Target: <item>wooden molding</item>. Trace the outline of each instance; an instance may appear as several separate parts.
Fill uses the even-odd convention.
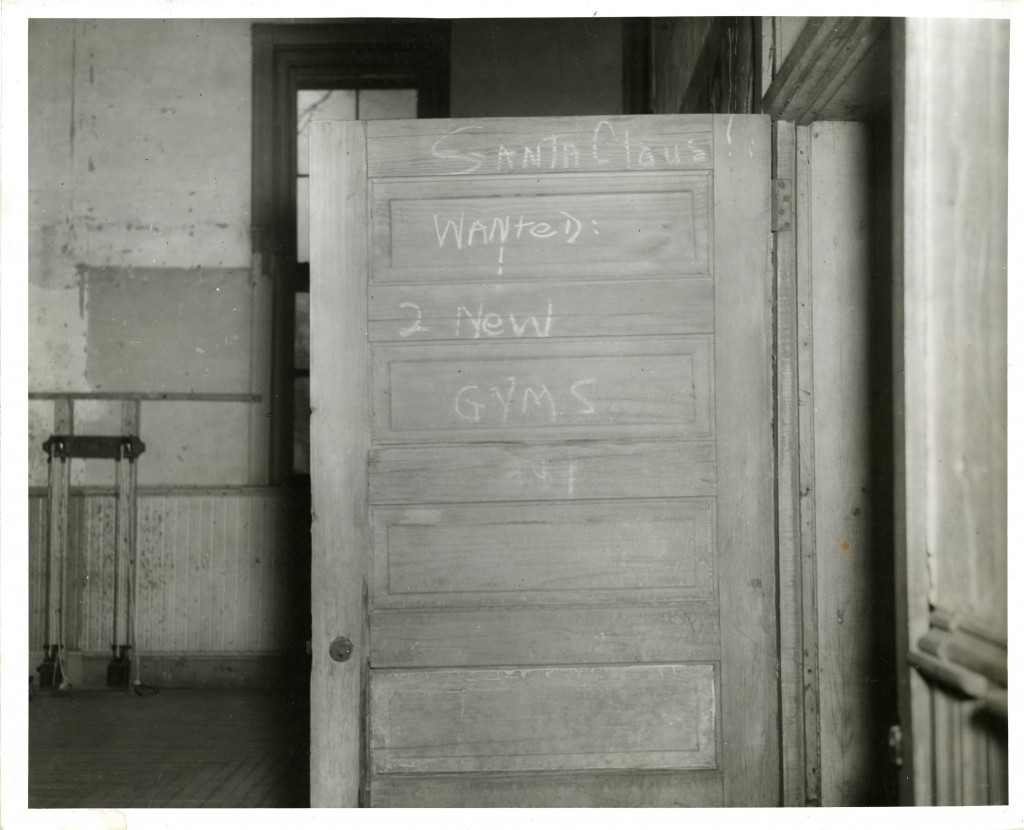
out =
[[[918,642],[917,647],[921,651],[955,667],[978,673],[991,682],[1006,687],[1008,679],[1007,650],[1006,642],[972,631],[969,623],[962,627],[956,618],[942,620],[938,626],[933,613],[932,627]]]
[[[909,655],[909,663],[926,679],[968,698],[983,698],[990,690],[990,683],[982,675],[963,668],[943,659],[929,655],[921,651],[911,651]]]
[[[763,111],[775,118],[806,125],[816,120],[859,120],[870,107],[858,94],[843,94],[844,88],[867,57],[882,40],[888,29],[888,23],[882,18],[859,18],[830,17],[809,19],[780,70],[763,99]],[[868,89],[868,93],[877,97],[877,89]]]

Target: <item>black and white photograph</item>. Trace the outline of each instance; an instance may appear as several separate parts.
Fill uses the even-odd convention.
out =
[[[1010,727],[1009,640],[1019,451],[1008,434],[1021,355],[1014,325],[1020,158],[1020,20],[1013,3],[964,2],[946,9],[864,6],[865,16],[827,16],[828,7],[527,4],[513,17],[507,7],[269,4],[3,2],[0,585],[3,593],[1,734],[4,829],[288,825],[356,820],[324,808],[517,808],[481,813],[386,813],[390,821],[614,822],[616,811],[556,813],[521,808],[699,808],[630,813],[627,821],[813,827],[927,820],[934,827],[1023,827],[1018,739]]]

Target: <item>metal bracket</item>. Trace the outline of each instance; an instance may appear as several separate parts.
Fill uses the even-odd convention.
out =
[[[792,230],[794,213],[793,211],[792,181],[788,179],[773,179],[771,194],[771,230],[775,232]]]
[[[65,460],[71,458],[99,458],[117,460],[125,457],[131,462],[145,451],[145,444],[135,435],[109,436],[77,435],[52,435],[43,445],[43,449],[51,459],[55,457]]]

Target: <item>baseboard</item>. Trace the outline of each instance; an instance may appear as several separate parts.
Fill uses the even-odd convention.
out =
[[[308,683],[308,663],[295,655],[274,653],[204,654],[143,654],[131,667],[131,678],[135,680],[137,667],[140,682],[158,688],[276,688]],[[107,667],[111,659],[110,653],[69,652],[64,663],[69,682],[76,688],[105,688],[107,679]],[[30,669],[37,684],[40,680],[35,668],[43,661],[43,652],[30,652]]]

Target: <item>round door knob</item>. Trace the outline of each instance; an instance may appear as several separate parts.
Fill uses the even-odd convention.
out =
[[[344,662],[349,659],[354,649],[353,643],[348,639],[344,637],[338,637],[331,642],[329,649],[330,657],[335,661],[340,662]]]

